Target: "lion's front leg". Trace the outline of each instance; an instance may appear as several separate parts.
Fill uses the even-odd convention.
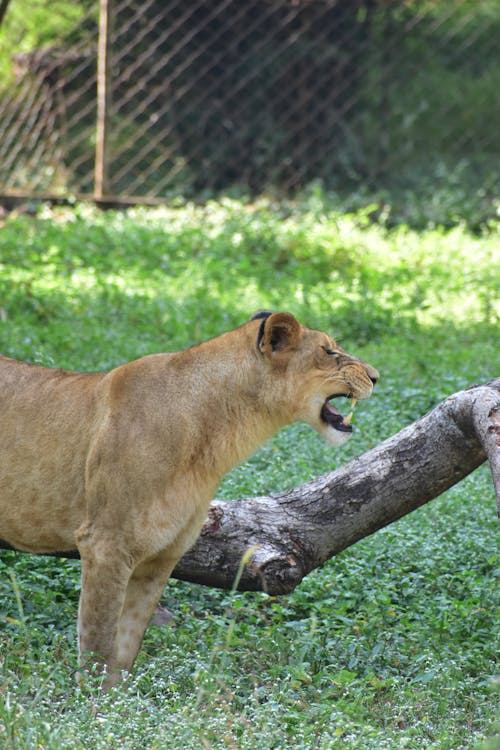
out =
[[[117,637],[119,624],[126,596],[127,587],[132,571],[130,563],[123,557],[113,554],[111,545],[97,544],[90,546],[80,547],[82,570],[78,623],[79,664],[87,669],[96,665],[99,672],[107,671],[105,684],[109,686],[120,680],[120,674],[116,661]],[[106,554],[99,555],[99,549],[106,549]]]
[[[139,650],[145,631],[170,575],[177,561],[171,559],[165,554],[131,568],[127,562],[116,557],[99,562],[92,551],[81,553],[82,563],[82,587],[79,610],[78,629],[80,664],[86,668],[94,666],[101,672],[106,671],[103,686],[107,689],[119,682],[123,671],[130,671]]]
[[[167,554],[157,556],[152,560],[139,564],[134,570],[127,587],[125,599],[119,623],[116,641],[116,666],[121,671],[130,671],[140,648],[144,634],[165,586],[177,561],[169,558]]]

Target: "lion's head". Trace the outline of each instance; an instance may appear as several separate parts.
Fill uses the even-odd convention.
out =
[[[353,430],[349,415],[345,418],[331,402],[338,397],[349,399],[353,407],[356,401],[369,397],[380,375],[374,367],[344,351],[333,339],[325,333],[302,326],[291,313],[281,312],[276,313],[260,312],[254,315],[252,320],[260,320],[258,332],[258,348],[272,369],[276,386],[274,398],[278,389],[280,401],[291,410],[289,421],[302,421],[308,423],[332,445],[342,445],[351,435]]]

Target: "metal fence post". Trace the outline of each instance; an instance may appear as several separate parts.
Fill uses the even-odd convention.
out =
[[[108,136],[111,105],[111,95],[110,44],[112,9],[113,0],[100,0],[97,75],[97,109],[96,132],[95,164],[94,179],[94,197],[96,201],[102,199],[110,193],[109,172],[109,161],[110,161]]]

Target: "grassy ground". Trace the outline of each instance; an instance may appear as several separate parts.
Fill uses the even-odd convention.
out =
[[[485,466],[441,498],[346,551],[309,576],[291,596],[277,600],[261,594],[235,594],[174,582],[165,591],[164,602],[175,615],[173,627],[149,629],[133,675],[123,690],[103,698],[96,689],[81,694],[74,687],[78,563],[2,553],[0,561],[0,746],[11,750],[215,748],[365,750],[492,748],[497,693],[494,675],[498,643],[494,573],[498,563],[493,491]],[[227,201],[194,207],[103,214],[84,206],[10,218],[0,230],[0,352],[30,361],[79,369],[107,368],[149,352],[184,347],[242,322],[257,308],[288,309],[306,323],[331,331],[346,348],[375,364],[383,375],[375,397],[356,411],[356,435],[344,450],[332,451],[304,425],[282,431],[247,463],[226,476],[218,495],[234,497],[273,491],[327,472],[389,436],[457,389],[499,375],[500,355],[498,344],[499,235],[493,228],[481,236],[471,236],[465,229],[416,231],[370,223],[365,214],[337,215],[316,199],[296,205],[245,204]]]

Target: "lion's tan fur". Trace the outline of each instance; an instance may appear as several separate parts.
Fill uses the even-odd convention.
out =
[[[298,420],[307,422],[327,438],[336,431],[322,423],[319,416],[324,400],[335,393],[367,398],[378,373],[368,365],[344,353],[328,335],[303,327],[288,313],[275,313],[263,321],[258,319],[193,348],[177,353],[151,355],[116,368],[109,373],[81,374],[29,365],[0,356],[0,538],[18,549],[34,552],[61,552],[78,549],[82,562],[82,591],[79,610],[79,641],[81,656],[90,651],[107,665],[109,685],[132,666],[147,623],[175,564],[195,540],[206,517],[209,503],[223,474],[244,459],[279,428]],[[333,442],[343,442],[349,435],[340,432]],[[336,356],[327,355],[326,349],[339,351]],[[263,334],[257,346],[259,328]]]

